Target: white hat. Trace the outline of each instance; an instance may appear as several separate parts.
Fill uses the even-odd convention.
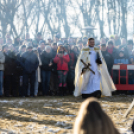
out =
[[[33,47],[33,51],[37,51],[37,48],[35,47]]]
[[[62,45],[63,45],[63,42],[61,40],[57,42],[57,46]]]

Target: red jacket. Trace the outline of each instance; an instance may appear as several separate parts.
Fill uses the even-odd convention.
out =
[[[69,55],[65,55],[62,57],[58,57],[58,55],[56,55],[56,56],[53,61],[55,62],[53,63],[57,63],[57,70],[64,70],[68,71],[68,63],[70,60]]]

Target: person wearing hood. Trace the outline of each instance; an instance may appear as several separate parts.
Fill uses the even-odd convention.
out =
[[[27,94],[29,79],[30,81],[30,96],[34,97],[34,88],[36,75],[36,71],[39,65],[39,61],[37,55],[33,52],[32,48],[33,49],[32,43],[28,43],[26,47],[26,52],[23,53],[21,57],[21,64],[23,68],[23,94],[22,92],[23,96],[28,96],[28,94]]]
[[[41,55],[41,60],[42,64],[41,68],[42,72],[41,70],[42,78],[42,90],[43,96],[47,96],[49,92],[49,87],[50,81],[51,71],[52,67],[51,69],[52,63],[51,62],[52,58],[51,47],[52,46],[48,45],[45,47],[45,51],[43,51],[43,53]]]

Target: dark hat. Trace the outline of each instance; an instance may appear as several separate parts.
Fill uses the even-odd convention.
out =
[[[37,36],[41,36],[42,35],[40,31],[39,33],[38,31]]]
[[[53,45],[51,46],[55,46],[56,45],[57,47],[57,43],[55,42],[51,44]]]
[[[124,53],[124,50],[121,50],[118,52],[122,53],[120,52]]]
[[[128,45],[133,45],[133,40],[128,40],[127,46]]]
[[[43,40],[40,40],[39,43],[40,46],[43,42],[44,44],[47,43]]]

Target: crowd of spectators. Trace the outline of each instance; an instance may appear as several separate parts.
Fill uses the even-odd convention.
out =
[[[34,97],[39,95],[46,96],[51,95],[55,96],[56,95],[61,96],[68,95],[72,95],[75,87],[74,88],[75,66],[81,49],[87,45],[88,37],[78,38],[67,38],[62,39],[58,33],[53,39],[49,38],[48,40],[44,40],[41,33],[37,33],[35,39],[31,39],[29,33],[26,32],[25,39],[21,39],[20,37],[16,37],[13,42],[10,34],[7,33],[5,38],[0,38],[0,45],[1,49],[0,54],[0,96],[4,96],[8,97],[12,96],[16,97],[17,96],[25,97],[29,96]],[[103,38],[98,41],[96,39],[96,46],[100,48],[107,65],[109,73],[111,74],[113,64],[134,64],[134,60],[133,41],[131,40],[126,41],[124,38],[121,39],[116,35],[109,38]]]

